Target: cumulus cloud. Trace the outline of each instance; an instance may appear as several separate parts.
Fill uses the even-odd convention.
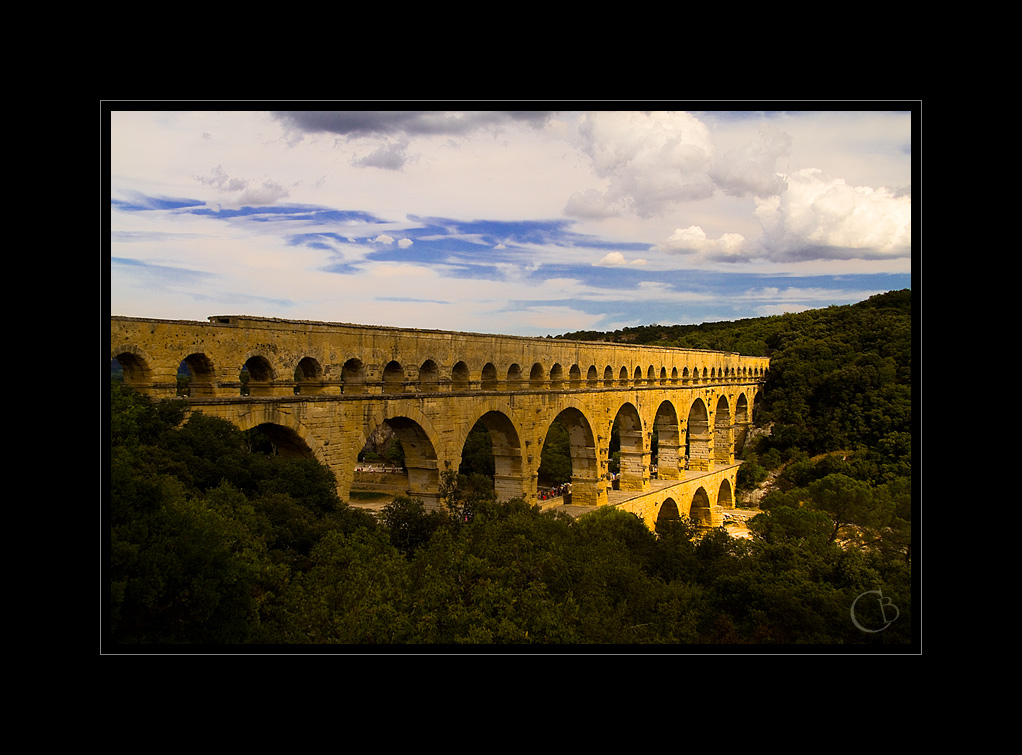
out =
[[[818,169],[804,169],[785,177],[787,188],[780,196],[757,201],[756,215],[765,230],[759,246],[773,260],[861,259],[883,259],[911,256],[911,198],[882,187],[875,189],[863,186],[851,186],[842,179],[825,177]]]
[[[587,113],[578,125],[582,149],[589,158],[597,175],[610,183],[605,192],[590,190],[573,195],[565,212],[586,217],[608,216],[627,209],[646,219],[662,213],[679,202],[705,198],[713,194],[714,186],[707,173],[712,164],[714,149],[707,127],[689,113],[663,112],[612,112]]]
[[[228,176],[221,165],[216,165],[207,176],[195,176],[195,180],[213,188],[219,193],[219,205],[234,208],[267,206],[289,197],[289,190],[278,182],[268,179],[257,185],[250,179]]]
[[[759,139],[740,148],[729,151],[717,159],[708,172],[717,187],[729,195],[742,197],[749,195],[764,198],[780,194],[785,188],[785,181],[776,171],[778,158],[789,155],[792,140],[790,136],[771,126],[763,126],[759,132]]]
[[[717,239],[710,239],[700,226],[691,226],[683,229],[679,228],[666,240],[656,247],[658,251],[671,255],[689,255],[710,261],[740,261],[748,258],[749,246],[744,236],[738,233],[725,233]]]
[[[406,152],[409,142],[405,139],[381,145],[369,154],[362,157],[352,158],[351,163],[357,167],[375,167],[388,170],[400,170],[408,160]]]
[[[628,265],[643,265],[647,264],[647,260],[639,258],[629,262],[621,252],[611,252],[606,255],[600,260],[592,265],[603,267],[618,267]]]

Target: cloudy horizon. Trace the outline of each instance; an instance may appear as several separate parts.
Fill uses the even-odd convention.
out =
[[[628,111],[148,111],[110,110],[110,314],[196,321],[227,314],[532,336],[653,324],[688,324],[740,319],[852,303],[885,291],[912,287],[912,113],[907,111],[740,111],[650,112]]]

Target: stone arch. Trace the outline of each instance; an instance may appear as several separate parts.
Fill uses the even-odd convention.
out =
[[[674,498],[668,497],[663,502],[658,509],[655,521],[655,531],[661,531],[672,523],[681,521],[681,516],[679,508]]]
[[[323,446],[300,420],[296,419],[293,414],[280,412],[275,403],[254,403],[247,407],[245,412],[232,421],[244,432],[258,427],[272,440],[279,450],[284,450],[284,455],[312,457],[326,466],[331,466]]]
[[[600,474],[596,450],[595,437],[591,422],[579,407],[569,406],[558,413],[551,421],[560,420],[567,430],[569,439],[569,449],[572,466],[571,480],[572,504],[598,506],[606,503],[606,489],[604,480]],[[538,468],[538,458],[535,462]]]
[[[351,358],[344,362],[341,372],[341,389],[343,394],[360,394],[365,393],[365,368],[363,362],[356,358]]]
[[[712,510],[710,500],[705,488],[700,486],[693,495],[689,509],[689,517],[696,525],[707,527],[712,525]]]
[[[705,404],[701,398],[697,398],[691,405],[687,421],[687,448],[686,453],[687,461],[686,465],[688,469],[705,471],[710,469],[712,441],[713,437],[710,431],[708,411]]]
[[[408,406],[401,406],[402,413],[391,417],[375,417],[367,428],[364,438],[370,438],[380,424],[386,424],[395,434],[403,449],[405,466],[408,477],[408,496],[422,500],[430,508],[436,508],[439,504],[439,485],[440,481],[438,455],[438,437],[427,417],[415,408]],[[356,460],[353,456],[349,463],[354,464]]]
[[[467,390],[470,386],[470,371],[468,365],[463,361],[459,361],[453,366],[451,379],[452,385],[452,390],[462,391]]]
[[[606,386],[610,386],[613,385],[614,380],[613,369],[609,364],[604,370],[603,381]]]
[[[618,428],[618,436],[620,440],[620,471],[619,490],[644,491],[649,487],[649,449],[646,443],[642,420],[635,406],[629,402],[625,402],[619,408],[615,418]]]
[[[418,372],[418,390],[424,392],[437,392],[440,388],[440,375],[437,363],[432,359],[426,359],[420,366]]]
[[[563,368],[559,363],[555,363],[551,368],[550,373],[550,382],[552,388],[560,387],[564,379]]]
[[[526,476],[524,472],[521,436],[519,429],[511,418],[511,408],[493,403],[494,408],[487,409],[470,425],[470,429],[480,422],[486,427],[491,440],[494,465],[494,489],[499,500],[509,500],[513,498],[528,498],[529,493],[525,485]],[[460,441],[462,450],[468,437],[467,433]]]
[[[516,363],[514,363],[509,366],[507,373],[507,385],[510,390],[516,390],[520,388],[522,383],[522,369],[520,365]]]
[[[587,385],[590,387],[594,387],[598,385],[599,379],[599,374],[595,365],[591,365],[588,370],[587,375]]]
[[[310,356],[306,356],[299,360],[294,372],[295,388],[295,394],[308,395],[323,393],[323,368],[318,360]]]
[[[581,384],[581,371],[578,364],[573,364],[569,371],[569,383],[575,388]]]
[[[627,385],[629,381],[629,372],[627,367],[622,366],[619,372],[619,385]]]
[[[539,388],[543,387],[545,380],[545,375],[543,367],[541,363],[537,362],[531,368],[529,381],[531,388]]]
[[[399,393],[404,392],[404,386],[405,378],[404,371],[400,364],[396,361],[390,361],[384,368],[382,376],[382,389],[383,393]]]
[[[733,491],[731,483],[729,479],[725,477],[721,482],[717,496],[717,505],[727,509],[735,509],[735,503]]]
[[[151,366],[152,360],[139,348],[130,345],[126,345],[111,349],[111,361],[115,360],[120,364],[124,384],[142,392],[147,392],[153,381],[153,372]]]
[[[652,385],[656,383],[656,373],[654,365],[649,365],[647,369],[646,378],[646,383]]]
[[[192,397],[207,396],[215,396],[216,376],[215,369],[211,360],[203,353],[192,353],[184,358],[181,364],[186,367],[191,376],[186,394]]]
[[[488,363],[484,365],[481,374],[481,388],[484,390],[496,390],[498,387],[498,380],[496,368],[493,363]]]
[[[635,384],[638,385],[643,382],[643,374],[642,369],[639,365],[634,368],[633,379]]]
[[[715,464],[724,465],[733,463],[733,439],[731,415],[728,401],[726,396],[721,396],[717,402],[714,417],[713,460]]]
[[[734,453],[739,456],[742,454],[748,436],[748,432],[751,418],[748,398],[744,392],[738,396],[735,406],[734,429]]]
[[[681,425],[676,407],[671,401],[663,401],[658,408],[653,422],[657,433],[657,457],[656,462],[658,479],[672,480],[681,479],[683,475],[685,451],[682,435]]]

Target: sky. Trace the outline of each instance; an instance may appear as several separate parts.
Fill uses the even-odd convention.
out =
[[[913,137],[918,135],[918,110],[774,110],[327,111],[144,110],[109,102],[110,257],[107,280],[111,315],[204,321],[215,315],[239,315],[527,336],[557,335],[582,330],[611,331],[630,326],[728,321],[853,303],[886,291],[912,287],[914,252],[912,233]]]

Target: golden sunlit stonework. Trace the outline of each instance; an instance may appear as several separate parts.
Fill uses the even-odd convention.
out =
[[[111,358],[120,362],[126,384],[155,398],[175,397],[180,364],[190,370],[189,403],[194,410],[230,421],[244,430],[259,427],[272,438],[279,452],[313,455],[333,471],[342,500],[349,497],[359,452],[380,425],[389,425],[402,444],[408,475],[408,494],[436,506],[442,470],[458,468],[467,436],[478,420],[486,425],[493,443],[496,491],[501,499],[519,497],[536,504],[541,450],[552,422],[559,418],[569,430],[572,467],[572,505],[595,506],[615,505],[638,514],[652,528],[660,516],[689,516],[706,525],[720,526],[723,509],[735,506],[735,449],[743,444],[769,365],[769,359],[716,351],[314,322],[230,315],[210,317],[208,322],[111,317]],[[608,442],[616,419],[620,441],[620,475],[610,483]],[[659,440],[655,475],[651,458],[654,429]]]

